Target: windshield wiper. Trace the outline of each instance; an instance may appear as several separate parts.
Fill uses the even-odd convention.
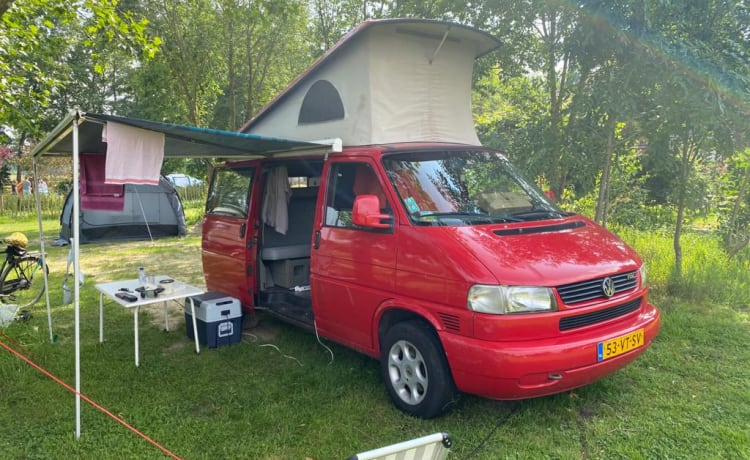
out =
[[[437,212],[415,216],[419,224],[430,224],[445,225],[447,220],[452,218],[460,220],[464,224],[494,224],[501,223],[522,222],[526,219],[516,217],[511,215],[493,215],[483,212],[464,212],[458,211],[456,212]]]
[[[468,217],[490,217],[487,213],[483,212],[469,211],[457,211],[455,212],[431,212],[418,215],[418,217]]]
[[[488,214],[481,212],[470,212],[459,211],[455,212],[438,212],[419,214],[414,216],[419,224],[432,224],[443,225],[450,224],[450,222],[445,222],[452,218],[460,220],[462,224],[491,223],[492,219]]]
[[[527,211],[523,211],[515,212],[510,215],[521,220],[532,220],[548,218],[562,218],[567,216],[568,214],[564,212],[551,210],[531,210]]]

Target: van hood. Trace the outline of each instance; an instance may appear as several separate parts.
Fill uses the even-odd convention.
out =
[[[563,220],[530,222],[522,224],[453,227],[457,240],[493,274],[499,284],[521,285],[554,286],[576,282],[618,272],[637,269],[641,262],[635,251],[621,240],[589,219],[576,215]]]

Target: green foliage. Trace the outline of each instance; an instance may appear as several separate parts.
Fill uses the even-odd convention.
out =
[[[730,161],[725,171],[723,161],[748,147],[747,118],[750,113],[750,48],[747,29],[750,13],[737,2],[633,2],[586,0],[576,3],[511,0],[482,0],[470,3],[454,1],[351,1],[180,1],[16,0],[2,15],[0,35],[0,122],[10,150],[23,152],[75,104],[87,110],[232,130],[238,129],[306,67],[358,23],[369,18],[410,17],[442,19],[478,27],[501,38],[502,47],[477,61],[473,104],[478,135],[484,144],[505,150],[513,163],[531,177],[542,177],[565,206],[616,224],[628,224],[643,228],[661,228],[672,215],[717,220],[729,254],[739,254],[750,239],[738,166]],[[636,143],[641,147],[641,172],[632,175],[623,164],[615,164],[611,174],[602,175],[610,158],[623,158]],[[164,166],[205,178],[207,163],[183,162]],[[609,216],[595,213],[597,207],[610,209]],[[19,163],[24,174],[31,165]]]
[[[648,266],[649,283],[658,291],[670,296],[692,302],[714,305],[727,305],[739,308],[747,308],[748,304],[746,292],[750,289],[750,258],[730,258],[722,248],[720,238],[716,235],[699,232],[689,232],[683,235],[682,244],[689,249],[684,253],[682,277],[674,277],[674,256],[671,249],[672,236],[664,230],[637,230],[625,226],[613,229],[617,234],[636,249]]]
[[[183,173],[204,181],[207,182],[209,169],[210,171],[211,163],[208,159],[168,158],[164,160],[161,171],[164,176],[173,173]]]
[[[201,222],[205,213],[205,206],[208,187],[205,185],[183,187],[177,189],[184,211],[186,224],[189,228]]]
[[[610,180],[608,207],[608,224],[616,228],[625,227],[641,230],[664,230],[672,226],[675,219],[674,209],[669,206],[656,204],[649,205],[645,204],[648,200],[644,184],[649,176],[644,174],[641,166],[639,153],[634,150],[615,158]],[[561,197],[560,204],[564,209],[590,216],[594,215],[597,202],[596,190],[598,189],[600,178],[597,178],[595,189],[577,198],[572,188],[567,188]]]
[[[725,250],[732,256],[739,254],[750,244],[750,205],[748,201],[750,197],[750,163],[750,148],[736,154],[728,159],[726,167],[722,175],[720,185],[721,189],[717,194],[721,199],[718,204],[718,209],[720,217],[718,232]]]
[[[52,104],[68,80],[66,61],[70,51],[80,45],[89,48],[91,59],[89,69],[101,74],[105,67],[100,53],[91,53],[92,44],[114,44],[135,54],[143,53],[145,57],[152,57],[158,48],[160,39],[150,37],[146,30],[147,21],[136,17],[130,12],[117,7],[117,2],[90,0],[69,1],[55,0],[14,0],[7,11],[3,12],[0,24],[0,72],[5,77],[0,80],[0,125],[9,125],[18,130],[42,135],[44,110]]]

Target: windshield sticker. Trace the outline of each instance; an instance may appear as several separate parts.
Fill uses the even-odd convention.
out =
[[[420,210],[418,205],[413,197],[407,197],[404,201],[404,203],[408,209],[411,214],[415,214],[419,212]]]

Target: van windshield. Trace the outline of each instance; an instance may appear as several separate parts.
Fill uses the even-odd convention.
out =
[[[398,193],[401,203],[413,222],[418,225],[432,225],[454,226],[517,222],[561,218],[567,215],[533,184],[518,174],[502,154],[491,151],[426,151],[390,155],[383,157],[383,164],[392,185]]]

